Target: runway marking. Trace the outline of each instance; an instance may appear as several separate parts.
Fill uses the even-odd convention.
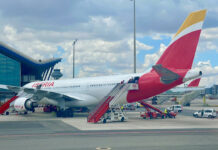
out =
[[[111,148],[109,147],[97,147],[96,150],[111,150]]]
[[[108,132],[110,131],[104,132],[106,131],[100,132],[102,131],[96,132],[86,132],[82,131],[80,132],[64,133],[54,133],[46,134],[48,133],[32,134],[16,134],[0,135],[0,138],[13,137],[26,137],[43,136],[68,136],[73,135],[77,136],[82,135],[114,135],[121,134],[119,135],[132,134],[152,134],[175,133],[218,133],[218,130],[216,129],[212,130],[182,130],[164,131],[124,131],[122,132],[118,131],[114,131]]]

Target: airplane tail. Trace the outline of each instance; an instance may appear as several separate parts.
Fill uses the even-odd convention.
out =
[[[193,12],[189,14],[189,15],[174,36],[170,44],[155,65],[160,64],[165,68],[184,69],[191,69],[196,50],[200,35],[204,19],[206,14],[206,10],[201,10],[199,11]]]
[[[198,87],[200,82],[201,78],[197,78],[199,79],[196,79],[189,83],[188,87]]]

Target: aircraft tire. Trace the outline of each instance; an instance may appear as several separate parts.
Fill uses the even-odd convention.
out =
[[[61,115],[60,111],[57,111],[56,113],[56,117],[61,117]]]
[[[209,115],[208,118],[213,118],[213,116],[211,115]]]
[[[63,110],[62,113],[62,117],[65,117],[63,118],[67,117],[68,113],[66,110]]]
[[[62,110],[60,110],[56,112],[56,116],[59,117],[65,117],[65,113],[64,112],[66,111]]]
[[[103,120],[104,125],[107,121],[106,119],[103,119]]]
[[[73,117],[74,115],[73,111],[69,109],[70,110],[65,110],[65,117]]]
[[[73,117],[74,116],[74,112],[70,110],[61,110],[56,112],[56,117]]]
[[[121,122],[124,122],[125,118],[123,116],[121,119]]]

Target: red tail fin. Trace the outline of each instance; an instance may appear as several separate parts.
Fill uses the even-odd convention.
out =
[[[196,79],[191,82],[190,83],[188,86],[189,87],[198,87],[200,82],[201,78],[197,78],[199,79]]]
[[[156,64],[162,64],[162,66],[167,68],[184,69],[191,69],[196,50],[204,19],[206,14],[206,10],[201,10],[196,12],[192,12],[186,19],[182,25],[173,38],[170,44],[158,61]]]

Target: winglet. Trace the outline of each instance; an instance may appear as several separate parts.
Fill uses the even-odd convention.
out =
[[[162,66],[161,64],[158,64],[151,67],[157,72],[157,73],[161,78],[161,82],[163,82],[165,84],[169,84],[175,81],[181,77],[177,74],[171,71],[170,70],[163,67]]]

